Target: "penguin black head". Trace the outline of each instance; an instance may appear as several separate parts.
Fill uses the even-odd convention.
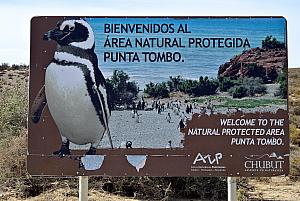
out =
[[[93,49],[94,47],[94,36],[93,31],[91,27],[84,19],[78,18],[67,18],[57,23],[59,24],[53,29],[44,34],[43,39],[44,40],[55,40],[59,45],[64,46],[73,46],[78,47],[84,49]]]

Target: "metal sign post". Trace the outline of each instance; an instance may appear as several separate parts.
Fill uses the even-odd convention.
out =
[[[237,201],[237,190],[236,177],[227,177],[228,194],[228,201]]]
[[[88,199],[88,176],[79,176],[79,201],[87,201]]]

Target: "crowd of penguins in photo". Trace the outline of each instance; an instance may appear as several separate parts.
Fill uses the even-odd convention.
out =
[[[162,112],[167,112],[165,119],[167,123],[174,123],[172,120],[171,113],[172,111],[175,116],[179,116],[179,122],[177,128],[184,136],[183,131],[186,125],[186,122],[191,119],[191,117],[196,111],[200,113],[200,115],[207,114],[207,113],[212,114],[213,114],[213,110],[214,106],[211,100],[208,100],[204,105],[200,105],[196,102],[189,103],[187,100],[182,101],[180,100],[173,100],[162,102],[159,99],[155,100],[155,99],[150,102],[146,102],[144,98],[143,97],[138,101],[133,104],[133,108],[131,112],[131,116],[135,121],[137,123],[141,123],[140,118],[141,114],[137,111],[151,111],[155,110],[156,111],[158,115],[162,115]],[[172,150],[171,140],[167,144],[166,148],[171,148]],[[126,148],[131,148],[132,143],[130,143],[130,147],[126,146]],[[183,145],[184,140],[180,141]]]

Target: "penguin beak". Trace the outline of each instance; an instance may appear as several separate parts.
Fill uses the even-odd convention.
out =
[[[47,41],[54,40],[56,41],[59,40],[64,37],[67,33],[64,32],[57,28],[56,28],[52,30],[50,30],[44,34],[43,39],[44,40],[49,40]]]

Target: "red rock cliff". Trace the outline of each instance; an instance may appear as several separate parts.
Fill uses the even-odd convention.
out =
[[[224,76],[228,77],[237,78],[248,76],[262,77],[266,82],[273,82],[277,79],[278,74],[283,68],[287,60],[287,54],[286,49],[269,49],[257,48],[253,48],[248,50],[243,52],[243,53],[232,58],[230,61],[223,64],[219,67],[218,76]]]

